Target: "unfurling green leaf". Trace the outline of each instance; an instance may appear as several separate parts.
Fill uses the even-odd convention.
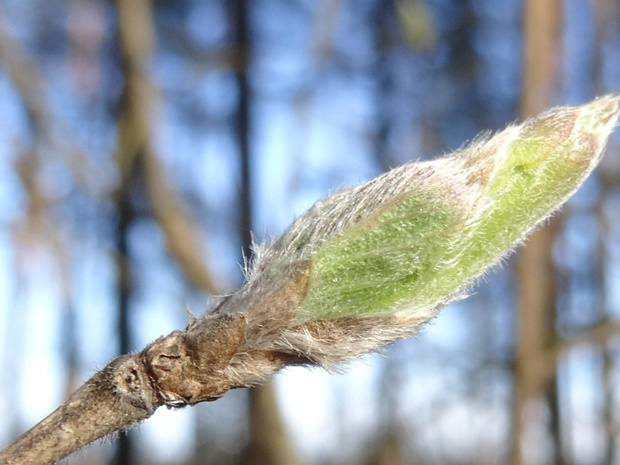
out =
[[[295,318],[300,323],[346,317],[375,317],[388,316],[421,320],[431,318],[439,307],[459,298],[488,268],[495,265],[524,239],[525,235],[561,205],[580,185],[596,165],[618,115],[618,96],[606,96],[583,106],[556,108],[516,126],[512,126],[491,137],[481,137],[465,148],[445,157],[428,162],[412,163],[391,171],[361,186],[340,191],[318,203],[296,221],[280,240],[265,252],[267,262],[274,258],[285,261],[309,260],[311,264],[309,287]]]

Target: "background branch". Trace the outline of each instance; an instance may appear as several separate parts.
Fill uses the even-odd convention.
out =
[[[157,116],[161,108],[161,99],[149,75],[152,52],[154,47],[155,35],[150,5],[147,0],[119,0],[117,4],[119,19],[121,43],[124,58],[128,113],[126,117],[132,120],[127,126],[128,141],[124,153],[133,153],[140,157],[149,197],[154,214],[166,237],[169,249],[178,261],[190,282],[214,296],[221,292],[221,286],[215,283],[211,273],[207,268],[202,252],[202,246],[206,241],[204,237],[199,238],[197,225],[191,214],[171,186],[168,178],[163,175],[163,169],[156,153],[157,133]],[[126,160],[120,164],[127,170],[131,161]]]

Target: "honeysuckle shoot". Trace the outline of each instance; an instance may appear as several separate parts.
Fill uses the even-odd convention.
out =
[[[577,189],[598,163],[607,139],[616,123],[618,112],[618,96],[606,96],[579,107],[559,107],[491,136],[481,136],[467,147],[436,160],[407,164],[358,187],[342,190],[315,205],[298,219],[276,243],[257,256],[255,269],[272,271],[288,264],[307,259],[310,263],[308,289],[293,318],[297,324],[346,318],[340,327],[355,340],[351,348],[331,342],[327,348],[312,338],[303,348],[305,354],[325,350],[316,360],[329,365],[388,342],[396,335],[409,335],[420,323],[434,317],[440,307],[463,296],[475,281],[523,241],[526,235],[550,215]],[[372,327],[364,331],[348,328],[367,322],[368,317],[373,319]]]
[[[406,164],[358,187],[344,189],[315,204],[270,246],[258,247],[244,286],[232,295],[217,299],[212,309],[197,319],[190,315],[188,328],[158,339],[139,353],[121,356],[93,376],[66,403],[0,454],[0,463],[52,463],[93,440],[149,417],[158,406],[179,407],[219,398],[229,390],[259,383],[285,366],[297,364],[318,365],[331,368],[404,337],[411,336],[420,325],[435,317],[440,307],[465,295],[475,281],[521,243],[529,232],[553,213],[581,184],[597,164],[618,116],[618,96],[606,96],[579,107],[557,108],[491,136],[481,136],[467,147],[432,161]]]

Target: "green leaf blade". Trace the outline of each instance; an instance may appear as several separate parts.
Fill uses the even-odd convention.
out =
[[[452,155],[428,162],[405,165],[359,187],[338,193],[322,202],[292,225],[290,235],[296,238],[296,259],[309,259],[312,263],[309,288],[296,317],[301,322],[345,317],[433,315],[437,308],[458,298],[487,270],[495,265],[521,242],[527,234],[558,208],[582,183],[599,161],[606,141],[618,117],[618,96],[607,96],[582,106],[553,109],[518,126],[513,126],[490,138],[483,138]]]

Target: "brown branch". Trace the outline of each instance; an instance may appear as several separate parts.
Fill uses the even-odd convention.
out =
[[[588,344],[600,347],[604,347],[612,341],[620,336],[620,323],[609,319],[605,319],[600,322],[590,327],[574,338],[561,340],[554,344],[546,352],[540,362],[539,370],[542,385],[555,374],[544,367],[557,366],[558,360],[561,356],[581,345]]]
[[[193,284],[211,294],[217,294],[220,287],[215,281],[201,256],[201,244],[205,242],[199,238],[197,223],[169,182],[165,176],[154,146],[155,137],[153,120],[160,105],[160,97],[154,85],[148,76],[148,68],[154,47],[155,35],[151,10],[148,0],[117,0],[120,41],[124,60],[124,73],[126,81],[128,113],[126,117],[131,119],[131,124],[125,125],[130,133],[124,134],[129,146],[135,147],[131,151],[141,158],[147,190],[155,216],[165,235],[169,248],[180,264],[184,273]],[[127,170],[131,163],[120,163],[121,170]]]
[[[521,253],[518,265],[518,286],[516,359],[513,378],[514,392],[512,423],[512,447],[510,459],[510,465],[524,465],[522,441],[528,427],[527,406],[531,399],[543,394],[556,374],[557,366],[544,356],[547,345],[552,337],[547,327],[547,320],[555,315],[554,267],[551,258],[551,247],[559,222],[558,216],[551,221],[551,225],[534,233]],[[548,106],[558,75],[555,63],[560,38],[559,29],[559,0],[525,0],[523,14],[524,19],[523,50],[524,55],[521,112],[523,117],[532,116]],[[551,364],[541,365],[543,359]],[[553,402],[550,402],[553,417]]]
[[[172,189],[164,175],[161,163],[152,151],[147,149],[142,154],[143,165],[147,191],[150,199],[155,216],[165,235],[169,249],[174,255],[180,264],[185,275],[194,285],[213,295],[217,295],[221,290],[222,286],[213,279],[211,271],[207,267],[201,253],[197,253],[202,249],[201,245],[205,241],[199,239],[198,234],[199,229],[193,216],[186,208],[176,192]]]
[[[35,133],[41,137],[41,141],[49,145],[53,154],[64,162],[67,167],[72,173],[77,184],[83,191],[93,195],[97,194],[92,188],[92,177],[89,173],[100,171],[95,161],[88,157],[69,130],[62,125],[50,110],[47,94],[47,84],[36,64],[29,56],[29,52],[3,30],[0,26],[0,63],[17,91]],[[0,25],[5,21],[0,8]]]
[[[87,381],[66,403],[0,453],[0,464],[52,464],[100,437],[128,427],[151,416],[158,406],[179,407],[217,399],[233,388],[246,387],[262,381],[280,369],[286,364],[306,362],[295,353],[268,349],[268,345],[293,318],[295,310],[305,295],[309,276],[308,263],[302,262],[290,268],[287,274],[290,278],[283,287],[269,291],[257,289],[265,297],[242,313],[235,299],[222,300],[213,311],[197,320],[192,317],[189,326],[183,331],[175,331],[166,337],[162,337],[136,355],[124,355],[116,359]]]
[[[551,344],[548,348],[539,350],[535,359],[531,360],[529,365],[530,375],[533,381],[528,387],[535,391],[542,389],[545,386],[556,376],[556,370],[560,357],[580,346],[586,344],[599,347],[604,347],[620,336],[620,323],[608,319],[602,321],[585,329],[578,335],[569,339],[560,339]]]
[[[325,347],[337,354],[340,345],[348,347],[355,338],[375,339],[375,345],[383,345],[391,339],[411,334],[411,328],[380,338],[379,334],[387,322],[372,318],[350,318],[294,324],[295,313],[308,288],[310,262],[298,262],[287,269],[282,269],[278,279],[270,279],[268,272],[250,282],[236,294],[219,302],[212,310],[197,320],[192,317],[185,331],[175,331],[151,344],[138,354],[121,356],[92,377],[62,406],[0,453],[0,464],[52,464],[96,439],[129,426],[147,418],[161,405],[176,408],[217,399],[229,390],[259,383],[286,365],[297,364],[325,364]],[[620,333],[620,325],[606,321],[573,340],[559,344],[556,351],[549,355],[555,357],[579,344],[589,342],[604,343]],[[297,338],[308,338],[313,348],[302,349]],[[359,354],[339,352],[342,361]],[[281,277],[287,277],[284,284],[279,287]],[[420,319],[415,326],[424,322]]]
[[[0,453],[0,464],[53,464],[70,453],[103,436],[150,416],[161,403],[147,378],[144,363],[138,355],[125,355],[116,359],[91,378],[62,406]]]

